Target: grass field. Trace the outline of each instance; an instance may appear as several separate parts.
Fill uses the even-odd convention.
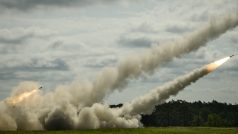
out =
[[[165,127],[163,128],[147,128],[129,129],[107,129],[89,130],[81,130],[63,131],[16,131],[18,132],[10,131],[6,132],[4,131],[0,131],[0,134],[139,134],[137,133],[144,134],[238,134],[238,128],[219,128],[193,127]]]

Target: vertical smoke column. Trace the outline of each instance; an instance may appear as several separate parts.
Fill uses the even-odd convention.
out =
[[[197,81],[200,78],[215,70],[218,67],[230,59],[230,57],[227,57],[220,60],[216,61],[212,63],[202,67],[198,69],[196,69],[189,73],[183,76],[181,76],[172,81],[165,84],[153,90],[149,93],[141,97],[135,99],[130,103],[125,104],[122,108],[121,110],[122,114],[134,115],[141,114],[150,114],[153,110],[155,106],[155,105],[163,103],[171,96],[173,96],[177,94],[177,93],[181,91],[186,87],[192,83]]]

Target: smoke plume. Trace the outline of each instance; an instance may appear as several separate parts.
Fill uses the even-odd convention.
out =
[[[92,95],[90,99],[93,103],[102,101],[105,96],[115,90],[121,89],[127,84],[128,80],[138,78],[141,74],[145,73],[150,74],[156,69],[165,63],[171,61],[175,57],[183,56],[182,55],[196,50],[205,45],[209,41],[219,37],[221,35],[231,29],[235,28],[238,24],[238,14],[230,14],[222,18],[218,18],[215,20],[211,20],[210,23],[198,30],[176,41],[161,45],[153,47],[141,54],[132,55],[126,58],[119,63],[118,67],[104,68],[99,74],[94,82],[92,86]]]
[[[131,116],[131,115],[146,114],[150,114],[152,113],[155,106],[159,104],[163,103],[171,96],[175,96],[182,90],[186,87],[195,82],[199,79],[211,72],[215,70],[220,66],[229,60],[232,57],[226,57],[224,58],[219,60],[202,67],[194,70],[187,74],[179,77],[174,80],[167,83],[161,86],[156,88],[147,94],[143,96],[136,98],[132,101],[129,103],[124,104],[124,105],[120,110],[123,115],[127,114]]]
[[[62,129],[101,128],[113,128],[117,127],[124,128],[140,127],[140,113],[150,113],[154,106],[163,102],[172,95],[176,95],[182,89],[206,74],[209,72],[202,68],[198,69],[190,73],[164,85],[144,96],[136,99],[120,108],[111,109],[107,104],[103,104],[104,97],[115,90],[120,89],[127,84],[127,81],[131,79],[137,78],[144,73],[150,73],[163,64],[186,53],[197,50],[200,47],[205,45],[208,41],[218,37],[222,34],[238,25],[238,15],[226,15],[226,17],[211,21],[209,24],[199,30],[188,35],[177,41],[154,47],[146,51],[145,53],[131,56],[120,62],[117,67],[112,67],[104,68],[98,75],[93,82],[81,82],[75,81],[68,85],[62,85],[58,87],[53,91],[44,94],[40,91],[34,92],[39,86],[36,82],[24,82],[17,86],[10,97],[8,99],[0,102],[0,130],[37,130]],[[23,99],[18,99],[17,103],[13,103],[6,101],[9,100],[13,100],[17,98],[22,98],[24,95]]]
[[[125,114],[133,115],[144,114],[151,114],[153,111],[154,106],[165,102],[170,96],[174,96],[178,94],[178,92],[182,90],[186,87],[192,83],[197,81],[198,79],[202,77],[208,73],[207,68],[203,67],[199,69],[197,69],[183,76],[181,76],[172,81],[165,84],[164,85],[157,88],[156,88],[149,93],[143,96],[139,97],[135,99],[130,103],[126,103],[122,108],[122,113]]]

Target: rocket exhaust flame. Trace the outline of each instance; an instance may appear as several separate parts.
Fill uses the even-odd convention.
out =
[[[28,98],[39,90],[36,89],[34,90],[20,94],[20,95],[12,97],[7,99],[6,102],[7,104],[16,105],[18,103],[19,103]]]
[[[230,57],[226,57],[224,58],[219,60],[207,65],[207,69],[208,73],[212,72],[213,71],[220,66],[229,60],[231,57],[229,56]]]

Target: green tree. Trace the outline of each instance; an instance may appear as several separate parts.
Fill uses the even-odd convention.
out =
[[[223,125],[223,121],[221,117],[219,117],[221,116],[215,113],[211,113],[213,114],[209,114],[208,117],[208,122],[207,123],[209,126],[218,127]]]

